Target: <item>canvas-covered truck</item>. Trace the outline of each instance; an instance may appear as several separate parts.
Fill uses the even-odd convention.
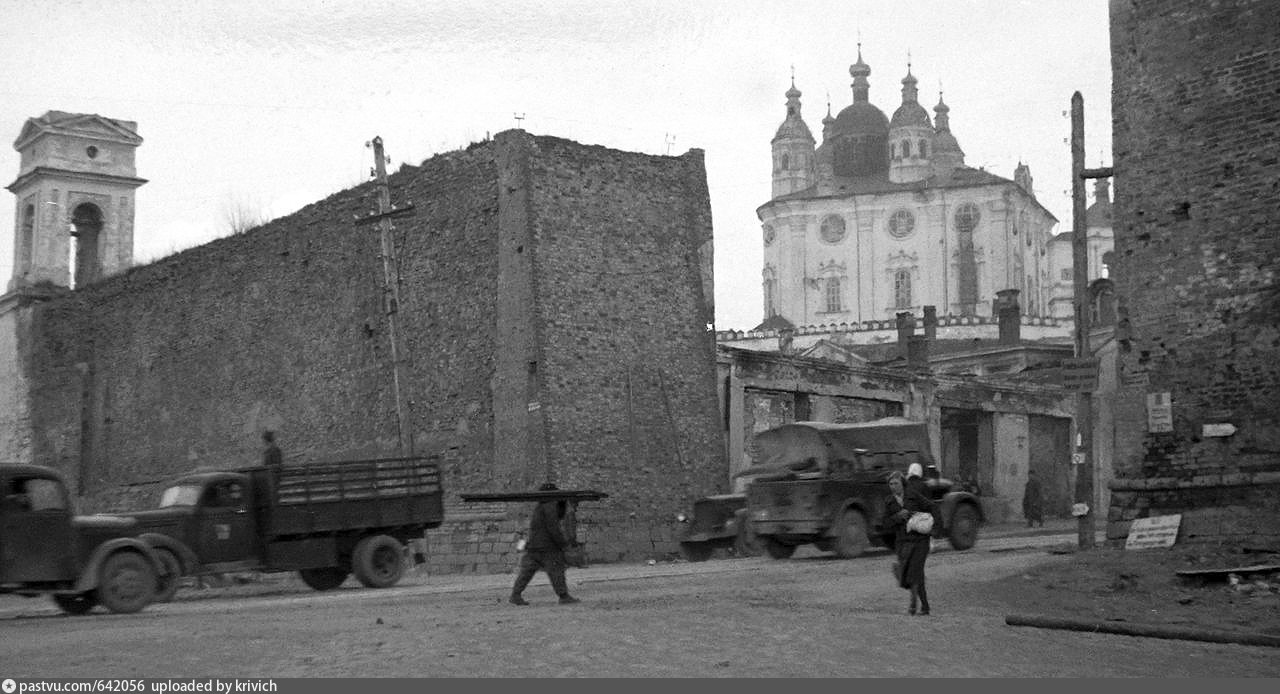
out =
[[[271,572],[297,571],[306,585],[320,591],[336,588],[352,573],[366,587],[381,588],[396,584],[406,571],[406,544],[444,522],[443,495],[438,464],[431,458],[404,457],[288,465],[272,469],[260,467],[186,474],[165,484],[157,508],[126,514],[140,523],[139,537],[155,547],[167,568],[158,599],[167,600],[177,591],[179,577],[248,571]]]
[[[116,613],[138,612],[154,600],[162,565],[156,553],[144,542],[134,537],[138,526],[134,519],[105,515],[75,516],[65,482],[57,471],[39,466],[19,464],[0,464],[0,592],[30,597],[48,595],[65,612],[76,615],[86,614],[99,604]]]
[[[817,422],[796,422],[762,432],[755,437],[756,458],[753,465],[738,474],[754,478],[747,490],[747,514],[756,537],[767,554],[776,559],[791,557],[798,545],[812,543],[822,551],[832,551],[842,557],[856,557],[872,545],[893,547],[893,536],[883,525],[884,500],[889,496],[888,477],[892,471],[906,472],[910,463],[920,463],[926,471],[926,484],[935,503],[934,537],[947,538],[955,549],[972,548],[984,515],[978,496],[939,475],[930,451],[927,424],[896,417],[855,424],[833,424]]]

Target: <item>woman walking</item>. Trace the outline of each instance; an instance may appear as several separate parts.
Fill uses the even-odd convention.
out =
[[[909,466],[907,478],[895,471],[889,477],[891,495],[886,501],[886,527],[893,529],[895,536],[895,548],[898,559],[898,564],[895,571],[900,587],[910,591],[909,614],[914,615],[929,615],[930,609],[926,588],[925,565],[930,549],[931,535],[908,530],[908,521],[913,513],[932,513],[933,503],[929,498],[922,477],[922,468],[917,462]]]

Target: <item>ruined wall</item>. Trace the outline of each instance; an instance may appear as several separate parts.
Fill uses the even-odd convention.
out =
[[[1115,468],[1109,534],[1121,538],[1132,518],[1183,511],[1194,529],[1196,516],[1219,514],[1214,508],[1245,508],[1276,492],[1274,472],[1280,470],[1280,371],[1275,358],[1280,342],[1280,296],[1275,290],[1280,231],[1275,201],[1280,194],[1280,90],[1280,17],[1266,0],[1205,3],[1188,0],[1112,0],[1111,11],[1115,172],[1116,283],[1122,318],[1118,329],[1122,388],[1117,397]],[[1173,432],[1149,432],[1144,397],[1151,392],[1172,395]],[[1280,539],[1280,519],[1272,505],[1266,508],[1271,540]],[[1205,424],[1231,424],[1235,435],[1205,437]],[[1215,522],[1222,537],[1241,535]]]
[[[705,262],[711,220],[700,151],[674,158],[636,155],[511,130],[490,141],[406,167],[390,177],[393,202],[415,204],[415,215],[394,221],[401,276],[400,324],[408,354],[407,381],[418,452],[442,454],[450,511],[458,510],[457,492],[522,490],[548,478],[565,487],[593,487],[612,494],[583,517],[612,559],[675,550],[673,518],[689,488],[709,488],[726,475],[716,397]],[[199,466],[241,466],[258,462],[261,429],[276,429],[288,463],[393,453],[397,437],[376,225],[354,226],[353,219],[377,209],[374,189],[368,183],[337,194],[256,230],[210,243],[36,305],[15,349],[30,385],[31,461],[62,469],[88,509],[139,506],[155,480]],[[508,536],[527,508],[468,509],[461,526],[432,535],[438,570],[488,570],[514,562]]]

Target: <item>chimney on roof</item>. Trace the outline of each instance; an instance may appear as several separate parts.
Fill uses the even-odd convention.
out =
[[[784,355],[789,355],[794,353],[793,338],[794,340],[794,329],[787,327],[783,327],[778,332],[779,352]]]
[[[936,306],[930,305],[923,306],[923,324],[924,336],[929,340],[935,340],[937,331],[937,319]]]
[[[901,355],[905,358],[908,356],[908,345],[909,337],[913,335],[915,331],[915,321],[912,312],[900,312],[896,314],[898,339],[897,340]]]
[[[1020,307],[1018,301],[1019,289],[1005,289],[997,292],[996,303],[999,327],[999,343],[1006,345],[1020,343]]]
[[[929,347],[930,341],[926,335],[917,335],[913,334],[908,337],[907,346],[907,361],[910,368],[923,369],[928,369]]]

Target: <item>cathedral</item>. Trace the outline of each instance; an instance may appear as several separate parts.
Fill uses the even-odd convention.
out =
[[[1015,289],[1023,316],[1050,317],[1056,278],[1050,253],[1056,219],[1035,197],[1029,166],[1019,163],[1011,180],[965,164],[963,151],[950,126],[950,110],[940,94],[932,115],[919,102],[917,81],[908,64],[901,90],[901,102],[889,117],[868,99],[870,66],[864,62],[859,45],[857,62],[852,65],[852,103],[832,117],[830,105],[822,122],[822,140],[819,145],[801,114],[801,93],[793,81],[786,93],[786,114],[772,141],[772,198],[756,210],[762,223],[764,323],[758,329],[849,325],[892,320],[901,312],[922,315],[925,306],[935,306],[939,316],[992,318],[997,291]]]

